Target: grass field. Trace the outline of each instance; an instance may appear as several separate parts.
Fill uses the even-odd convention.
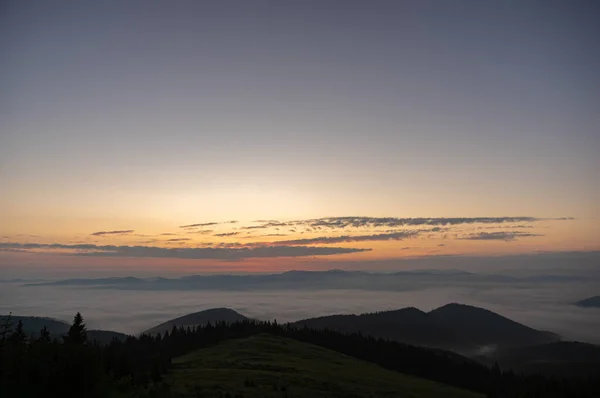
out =
[[[226,341],[214,347],[193,352],[173,360],[174,366],[168,377],[174,391],[180,392],[191,397],[229,397],[233,398],[264,397],[420,397],[426,398],[433,397],[461,398],[482,397],[477,394],[430,381],[416,378],[386,370],[374,364],[358,360],[327,349],[293,340],[262,334],[243,339]]]

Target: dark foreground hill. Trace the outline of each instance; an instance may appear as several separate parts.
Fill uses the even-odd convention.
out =
[[[356,315],[334,315],[302,320],[292,324],[297,327],[306,327],[318,329],[328,329],[348,333],[358,332],[375,337],[384,338],[412,344],[463,351],[476,352],[487,346],[508,347],[547,343],[559,340],[559,336],[552,333],[537,330],[518,323],[493,312],[481,308],[459,304],[449,304],[427,313],[414,308],[406,308],[398,310]]]
[[[561,341],[553,343],[515,348],[499,352],[494,358],[503,368],[510,368],[515,371],[530,374],[543,374],[549,376],[556,376],[574,378],[587,377],[591,376],[600,378],[600,346],[585,343]]]
[[[249,319],[248,318],[229,308],[215,308],[185,315],[168,321],[151,328],[145,331],[144,334],[155,335],[158,333],[163,333],[167,331],[171,331],[174,326],[188,328],[186,327],[202,326],[208,323],[226,322],[231,323]]]
[[[174,390],[191,397],[199,396],[205,397],[240,396],[247,397],[357,397],[449,397],[484,397],[476,393],[459,389],[435,382],[408,376],[384,369],[374,364],[356,359],[328,349],[286,338],[278,337],[268,334],[259,334],[244,339],[230,340],[216,346],[192,352],[173,360],[174,365],[167,379],[173,386]]]
[[[600,308],[600,296],[595,296],[575,302],[577,303],[574,304],[581,307],[595,307]]]
[[[229,397],[260,396],[285,397],[321,396],[344,397],[382,396],[390,397],[473,396],[486,393],[488,397],[521,398],[596,398],[600,396],[600,378],[568,379],[543,377],[539,375],[523,376],[496,366],[491,367],[443,350],[412,346],[392,341],[325,330],[298,329],[289,325],[249,320],[232,323],[222,322],[195,328],[175,328],[166,336],[132,336],[121,342],[113,340],[108,344],[89,344],[76,327],[82,324],[79,317],[70,332],[71,337],[65,341],[42,338],[31,341],[24,333],[16,332],[2,337],[0,355],[0,392],[10,397],[96,397],[163,398],[211,396]]]
[[[34,338],[38,337],[41,329],[46,327],[50,334],[51,338],[55,338],[59,339],[69,331],[70,324],[60,320],[46,317],[24,316],[11,316],[12,326],[13,330],[20,320],[23,325],[23,329],[26,334]],[[119,340],[123,340],[128,337],[126,334],[114,331],[102,330],[87,330],[87,336],[89,341],[97,341],[101,343],[108,343],[114,338]],[[7,315],[0,315],[0,319],[6,319]]]

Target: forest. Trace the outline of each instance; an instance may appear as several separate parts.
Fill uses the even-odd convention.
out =
[[[174,326],[169,332],[153,335],[143,334],[138,337],[130,336],[123,341],[114,338],[109,344],[89,339],[83,317],[77,313],[69,330],[61,339],[52,338],[45,326],[35,338],[24,333],[21,321],[14,325],[9,316],[3,320],[0,329],[0,396],[37,397],[179,397],[166,380],[174,358],[195,350],[216,345],[227,340],[243,338],[263,333],[295,340],[326,348],[346,355],[377,364],[386,369],[480,393],[488,397],[600,397],[600,378],[587,375],[580,378],[563,379],[538,375],[522,375],[496,365],[489,367],[451,352],[415,346],[355,333],[343,333],[322,329],[313,329],[274,322],[247,320],[231,323],[221,322],[186,328]]]

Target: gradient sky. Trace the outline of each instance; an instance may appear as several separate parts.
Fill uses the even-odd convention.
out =
[[[0,265],[37,263],[105,266],[112,261],[188,266],[190,262],[221,270],[242,259],[258,270],[274,257],[281,268],[293,268],[315,256],[354,260],[447,254],[504,254],[540,251],[600,249],[600,45],[599,7],[595,1],[187,1],[14,1],[1,2],[0,24]],[[449,230],[428,231],[437,224],[382,226],[373,224],[318,230],[309,223],[244,230],[274,220],[280,223],[343,216],[412,218],[531,217],[529,221],[441,224]],[[151,248],[222,248],[225,260],[203,252],[185,261],[177,250],[151,254]],[[273,241],[347,236],[334,242],[319,240],[288,246]],[[78,245],[142,247],[133,255],[123,249],[72,247]],[[219,221],[205,233],[180,226]],[[267,255],[244,255],[262,244]]]

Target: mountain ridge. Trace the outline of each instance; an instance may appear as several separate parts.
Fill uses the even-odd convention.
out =
[[[349,333],[358,332],[376,337],[389,339],[412,344],[455,350],[459,352],[466,350],[477,350],[486,345],[505,346],[516,346],[550,342],[560,340],[559,336],[550,332],[540,331],[521,324],[486,309],[457,303],[451,303],[427,312],[409,307],[404,309],[361,314],[348,317],[336,315],[304,319],[290,324],[299,327],[329,329]]]
[[[232,323],[240,321],[248,320],[249,318],[232,309],[222,307],[220,308],[213,308],[188,314],[169,320],[144,331],[142,334],[154,335],[160,333],[170,332],[174,326],[177,327],[182,327],[203,326],[210,322],[210,323],[223,322]]]
[[[26,283],[22,286],[34,287],[45,286],[77,286],[109,289],[138,290],[260,290],[291,289],[295,290],[344,289],[392,291],[402,290],[420,283],[429,285],[434,284],[445,284],[450,281],[460,283],[556,283],[562,281],[585,280],[590,279],[577,276],[551,275],[541,275],[522,277],[494,274],[480,274],[456,270],[439,270],[433,269],[413,270],[385,273],[338,270],[334,269],[323,271],[293,270],[275,274],[229,274],[191,275],[175,278],[151,277],[153,278],[118,277],[87,279],[82,278],[30,283]]]

